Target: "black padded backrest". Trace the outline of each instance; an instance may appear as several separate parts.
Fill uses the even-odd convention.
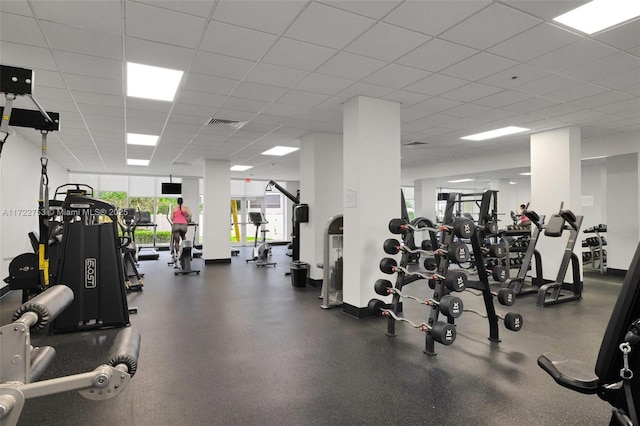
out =
[[[631,323],[640,318],[640,244],[639,244],[624,280],[603,338],[594,373],[599,377],[602,384],[620,381],[620,370],[622,366],[622,354],[618,347],[623,340]],[[636,386],[640,377],[640,357],[637,353],[633,354],[631,369],[635,372],[634,381]],[[640,347],[636,346],[632,352],[640,351]]]
[[[152,223],[151,220],[151,213],[148,211],[141,211],[139,212],[140,216],[139,221],[141,223]]]
[[[260,212],[249,212],[248,214],[250,222],[254,224],[255,225],[259,225],[266,222],[262,213]]]
[[[564,228],[565,220],[559,215],[555,214],[551,216],[551,217],[545,228],[545,233],[544,231],[545,236],[554,237],[561,237]]]

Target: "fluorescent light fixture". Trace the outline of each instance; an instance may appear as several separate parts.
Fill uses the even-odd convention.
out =
[[[174,97],[183,74],[183,71],[169,69],[127,62],[127,96],[148,99],[166,101],[173,101]]]
[[[127,133],[127,144],[133,145],[154,146],[157,144],[159,137],[158,135],[151,135],[131,133]]]
[[[524,173],[520,173],[520,175],[525,176],[530,176],[531,174],[531,172],[522,172]]]
[[[598,159],[607,158],[606,154],[605,156],[599,156],[584,158],[581,160],[591,160]]]
[[[464,179],[452,180],[448,181],[448,183],[459,183],[475,181],[473,180],[475,179],[468,178]]]
[[[463,137],[460,139],[467,140],[480,141],[499,137],[513,134],[523,132],[531,130],[530,129],[513,126],[509,126],[507,127],[493,130],[476,134]]]
[[[148,166],[150,160],[138,159],[127,159],[127,165],[138,166]]]
[[[245,171],[252,168],[254,166],[240,165],[235,165],[230,168],[231,171]]]
[[[509,184],[511,185],[515,185],[518,183],[514,181],[509,181]]]
[[[299,150],[299,148],[295,147],[275,146],[277,147],[275,147],[264,152],[262,152],[262,155],[281,156],[283,156],[295,151]]]
[[[594,0],[586,4],[570,11],[553,19],[553,20],[578,30],[587,34],[592,34],[619,24],[634,18],[640,16],[640,2],[637,0]]]

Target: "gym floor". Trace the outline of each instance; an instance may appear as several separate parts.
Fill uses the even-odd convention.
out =
[[[583,300],[544,308],[535,307],[535,295],[521,297],[512,308],[496,305],[498,312],[517,311],[524,316],[524,328],[517,334],[500,327],[501,343],[487,341],[488,322],[468,312],[457,320],[457,340],[450,346],[436,345],[437,357],[424,355],[424,334],[406,324],[398,324],[396,338],[386,337],[386,319],[371,318],[359,320],[344,314],[340,308],[321,310],[318,288],[292,288],[286,246],[273,248],[276,267],[259,268],[244,261],[252,249],[244,247],[229,265],[205,266],[196,258],[193,268],[202,270],[201,275],[175,276],[167,263],[170,254],[161,251],[160,261],[141,261],[140,270],[145,273],[144,292],[129,294],[129,305],[138,307],[138,313],[131,316],[131,324],[141,332],[142,340],[138,371],[127,388],[118,397],[102,402],[88,401],[73,391],[26,401],[19,425],[305,425],[577,425],[607,425],[611,407],[594,395],[582,395],[560,387],[537,366],[536,358],[548,350],[595,365],[600,342],[623,279],[586,271]],[[54,335],[33,334],[33,345],[52,345],[58,353],[43,379],[90,371],[107,360],[109,348],[118,329]],[[22,296],[14,290],[1,299],[1,322],[6,325]],[[426,319],[425,306],[405,302],[405,316],[419,323]],[[432,295],[424,280],[405,287],[407,293],[426,298]],[[461,294],[466,306],[484,312],[481,298],[468,293]]]

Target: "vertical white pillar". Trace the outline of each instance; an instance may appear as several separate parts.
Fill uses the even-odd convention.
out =
[[[203,256],[205,264],[220,263],[231,263],[230,252],[230,233],[229,229],[230,217],[230,162],[226,160],[212,160],[206,159],[204,166],[204,227]]]
[[[568,209],[578,216],[581,212],[581,134],[579,128],[571,127],[534,134],[531,135],[531,203],[530,208],[541,215],[545,214],[548,221],[552,214],[558,213],[561,202],[564,202],[564,209]],[[542,257],[544,279],[555,280],[567,242],[567,236],[563,233],[562,237],[556,238],[541,236],[537,245]],[[574,251],[581,260],[581,243],[577,241]],[[573,279],[570,266],[565,277],[567,283]]]
[[[415,217],[424,217],[435,222],[436,218],[437,188],[435,179],[434,179],[421,179],[414,181]]]
[[[390,237],[388,226],[389,219],[400,216],[400,103],[358,96],[344,103],[343,113],[344,173],[344,257],[343,290],[344,312],[360,317],[370,315],[366,308],[369,299],[377,296],[372,288],[376,279],[384,277],[378,266],[380,259],[385,256],[381,246],[385,239]]]
[[[192,211],[192,221],[198,223],[199,219],[199,178],[191,177],[181,177],[182,187],[182,196],[184,204]],[[191,239],[192,237],[191,231],[196,233],[196,241],[199,241],[198,236],[200,230],[190,229],[189,234],[187,238]]]
[[[310,263],[310,271],[309,278],[315,286],[320,285],[323,278],[323,271],[315,265],[323,262],[324,248],[324,232],[327,221],[333,216],[343,213],[342,187],[343,183],[343,137],[339,135],[318,133],[307,136],[300,140],[300,178],[301,202],[309,205],[309,222],[301,224],[300,235],[300,260]]]
[[[608,157],[606,161],[607,173],[606,185],[607,203],[607,232],[605,236],[608,244],[604,247],[607,251],[607,265],[609,269],[627,270],[635,252],[640,238],[639,223],[639,196],[640,192],[638,180],[640,166],[638,153]]]

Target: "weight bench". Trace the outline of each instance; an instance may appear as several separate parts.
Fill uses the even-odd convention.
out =
[[[613,411],[610,424],[631,425],[639,425],[636,410],[640,403],[640,348],[637,344],[640,340],[640,244],[639,244],[627,273],[604,335],[594,371],[580,361],[570,360],[552,353],[546,353],[538,358],[538,365],[548,373],[560,385],[584,394],[595,394],[612,405]]]

